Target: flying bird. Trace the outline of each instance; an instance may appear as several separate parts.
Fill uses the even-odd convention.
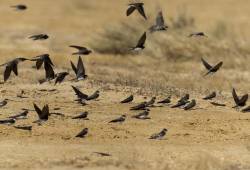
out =
[[[83,93],[77,88],[73,86],[72,85],[73,91],[74,89],[75,95],[76,95],[78,99],[91,100],[97,99],[99,96],[99,91],[98,90],[93,93],[92,95],[88,96],[88,95]]]
[[[163,130],[162,128],[162,131],[158,133],[151,135],[149,139],[158,139],[159,140],[163,138],[166,134],[166,133],[168,130],[164,128]]]
[[[88,120],[87,115],[88,117],[88,112],[82,112],[78,115],[71,118],[74,119],[83,119]]]
[[[88,128],[84,128],[83,130],[78,133],[75,137],[82,138],[86,137],[86,136],[88,133]]]
[[[233,87],[232,94],[233,98],[236,105],[235,107],[234,105],[234,108],[241,107],[245,106],[248,99],[248,94],[246,94],[241,97],[238,96],[234,88]]]
[[[33,35],[28,38],[31,39],[35,41],[38,40],[45,40],[49,38],[50,37],[46,34],[36,34],[38,35]]]
[[[210,94],[204,97],[203,100],[210,100],[216,97],[216,92],[215,91]]]
[[[124,115],[120,116],[120,117],[110,121],[109,123],[121,123],[125,121],[126,117],[126,115]]]
[[[55,81],[55,85],[58,83],[62,83],[62,82],[65,78],[68,74],[69,76],[69,73],[67,72],[61,72],[59,73],[58,73],[54,76],[56,77]]]
[[[212,66],[202,58],[201,59],[201,60],[203,64],[208,71],[204,76],[207,76],[209,74],[215,73],[220,69],[223,64],[223,62],[222,61],[217,64],[213,66]]]
[[[131,3],[128,5],[128,9],[127,10],[126,15],[129,16],[136,10],[142,15],[145,20],[147,20],[147,18],[144,11],[144,3]]]
[[[184,108],[184,110],[189,110],[196,106],[196,102],[193,98],[193,100],[190,100],[192,101],[188,103]]]
[[[86,75],[85,68],[83,64],[82,58],[79,56],[78,62],[77,64],[77,68],[71,60],[71,66],[76,76],[76,78],[78,81],[86,79],[88,76]]]
[[[136,46],[135,47],[131,47],[130,50],[135,51],[140,51],[144,49],[146,47],[144,46],[146,39],[146,32],[144,32],[142,36],[140,38]]]
[[[27,9],[27,6],[23,4],[17,4],[19,5],[14,5],[10,7],[13,8],[14,8],[19,11],[23,11]]]
[[[47,105],[44,106],[42,110],[34,103],[33,106],[34,104],[34,108],[38,115],[39,119],[38,121],[34,121],[36,122],[47,121],[49,117],[50,113],[49,110],[49,106]]]
[[[151,33],[158,31],[163,31],[167,30],[168,26],[166,25],[165,24],[163,16],[162,11],[160,11],[157,16],[156,19],[156,24],[150,27],[149,29]]]
[[[93,52],[85,47],[78,46],[74,45],[70,45],[72,46],[68,46],[74,48],[78,50],[79,51],[71,54],[73,55],[87,55]]]
[[[13,72],[17,77],[18,75],[18,64],[21,62],[28,60],[29,59],[23,58],[19,57],[21,58],[16,58],[8,62],[1,65],[0,66],[5,66],[4,77],[4,82],[6,82],[9,78],[11,74],[12,70]]]
[[[130,96],[120,102],[121,103],[128,103],[133,101],[134,97],[135,96],[131,95]]]
[[[204,32],[194,32],[196,33],[192,33],[187,37],[207,37]]]
[[[130,110],[142,110],[146,109],[147,105],[147,102],[143,102],[139,104],[130,108]]]
[[[29,111],[28,110],[24,110],[24,111],[15,115],[7,117],[9,118],[17,120],[22,119],[26,119]]]

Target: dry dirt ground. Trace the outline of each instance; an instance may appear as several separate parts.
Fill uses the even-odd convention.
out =
[[[163,58],[153,58],[149,55],[125,56],[94,53],[84,58],[85,65],[89,76],[88,80],[79,82],[69,82],[73,75],[72,70],[66,81],[55,87],[53,83],[37,84],[38,79],[44,76],[43,71],[38,71],[32,68],[32,63],[28,62],[20,64],[19,71],[19,77],[12,76],[8,82],[0,85],[1,99],[7,98],[12,100],[0,110],[0,118],[5,118],[21,111],[22,108],[33,109],[33,103],[37,103],[41,107],[45,104],[49,104],[50,110],[56,112],[62,113],[66,116],[53,115],[42,127],[32,123],[38,118],[34,111],[29,112],[28,119],[17,121],[16,125],[33,125],[32,133],[16,129],[11,126],[0,125],[0,168],[17,170],[30,169],[91,169],[96,170],[107,169],[111,170],[120,169],[153,169],[157,170],[180,169],[210,170],[214,169],[235,170],[250,169],[250,114],[242,113],[232,108],[233,102],[231,95],[232,86],[236,87],[240,94],[249,92],[248,52],[233,58],[224,55],[211,57],[210,61],[215,63],[219,60],[226,60],[225,67],[213,76],[205,79],[201,76],[205,71],[199,60],[169,61]],[[44,53],[49,53],[56,66],[56,72],[70,70],[69,60],[76,62],[77,58],[70,55],[72,51],[68,46],[74,44],[87,46],[94,36],[109,23],[118,23],[122,20],[129,21],[124,15],[128,1],[116,0],[94,0],[90,2],[79,0],[66,1],[62,0],[45,0],[41,1],[27,0],[21,1],[28,5],[29,9],[23,13],[12,10],[9,6],[20,2],[13,0],[1,2],[0,11],[1,22],[0,33],[0,59],[3,63],[16,56],[32,57]],[[150,0],[146,1],[148,12],[151,7],[155,9],[161,8],[169,15],[177,15],[176,9],[184,4],[197,18],[198,28],[209,32],[209,28],[213,25],[214,21],[224,19],[229,26],[233,23],[240,26],[242,35],[249,35],[249,16],[249,2],[228,0],[213,1],[193,0],[195,1],[180,0],[158,1],[154,3]],[[129,111],[129,107],[156,96],[158,101],[168,95],[173,95],[172,103],[176,102],[179,96],[186,92],[190,93],[192,98],[197,99],[197,107],[193,110],[172,109],[168,106],[157,105],[151,109],[149,120],[135,120],[130,117],[139,112]],[[100,96],[99,100],[88,102],[88,106],[81,106],[74,102],[75,97],[71,85],[78,86],[83,92],[90,94],[99,88]],[[228,105],[225,107],[215,107],[208,102],[201,100],[203,96],[215,89],[219,94],[217,100]],[[47,33],[51,36],[48,41],[36,42],[26,39],[29,35],[43,32]],[[168,132],[164,140],[149,140],[149,135],[158,132],[163,128],[167,128]],[[89,120],[72,120],[71,117],[83,111],[89,111]],[[122,124],[111,124],[107,122],[125,113],[128,119]],[[73,137],[85,127],[89,128],[89,134],[83,140]],[[131,94],[135,94],[135,100],[130,104],[120,104],[119,101]],[[20,99],[15,96],[22,90],[27,98]],[[103,152],[112,155],[107,157],[98,155],[94,152]],[[132,18],[141,17],[135,14]]]

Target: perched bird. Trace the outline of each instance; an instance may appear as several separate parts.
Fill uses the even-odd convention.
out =
[[[9,99],[5,99],[2,101],[0,101],[0,108],[5,106],[6,105],[7,105]]]
[[[55,81],[55,85],[58,83],[60,83],[64,80],[67,75],[69,75],[69,73],[67,72],[61,72],[59,73],[58,73],[54,76],[56,77]]]
[[[133,101],[134,97],[135,96],[131,95],[130,96],[120,102],[121,103],[128,103]]]
[[[159,140],[163,138],[166,134],[166,133],[168,130],[164,128],[163,130],[162,128],[162,131],[158,133],[151,135],[149,139],[158,139]]]
[[[38,40],[45,40],[49,38],[50,37],[46,34],[36,34],[38,35],[33,35],[28,38],[31,39],[35,41]]]
[[[144,32],[142,36],[140,38],[136,46],[135,47],[131,47],[130,50],[135,51],[140,51],[144,49],[146,47],[144,46],[146,39],[146,32]]]
[[[24,111],[15,115],[7,117],[9,118],[17,120],[20,119],[26,119],[29,111],[28,110],[24,110]]]
[[[130,108],[130,110],[142,110],[146,109],[147,105],[147,102],[143,102],[139,104]]]
[[[91,95],[88,96],[86,100],[94,100],[98,98],[100,94],[100,91],[98,90],[96,91]]]
[[[203,100],[210,100],[216,97],[216,92],[215,91],[210,94],[204,97]]]
[[[13,8],[14,8],[19,11],[23,11],[27,9],[27,6],[23,4],[17,4],[19,5],[14,5],[10,7]]]
[[[203,64],[208,71],[204,76],[206,76],[211,73],[211,74],[216,72],[220,69],[223,64],[223,62],[222,61],[217,64],[214,66],[212,66],[206,62],[202,57],[201,60]]]
[[[193,98],[193,100],[191,100],[191,102],[187,104],[184,108],[184,110],[189,110],[196,106],[196,102]]]
[[[31,131],[32,130],[32,126],[12,126],[17,129]]]
[[[23,58],[19,57],[21,58],[16,58],[8,62],[1,65],[0,66],[5,66],[4,77],[4,82],[6,82],[10,76],[12,71],[13,71],[16,76],[18,76],[18,65],[19,63],[24,61],[29,59]]]
[[[177,101],[179,102],[185,101],[189,100],[190,95],[189,94],[185,94],[183,97],[180,97],[182,98]]]
[[[196,33],[192,33],[188,36],[191,37],[207,37],[204,32],[194,32]]]
[[[83,64],[82,58],[79,56],[77,67],[76,67],[72,61],[71,60],[71,65],[73,70],[76,75],[76,78],[78,81],[86,79],[88,77],[85,72],[85,68]]]
[[[189,104],[189,94],[185,94],[182,98],[177,101],[177,104],[176,104],[172,106],[171,107],[171,108],[175,108],[183,106],[187,104],[188,102]]]
[[[88,128],[84,128],[83,130],[78,133],[75,137],[84,138],[88,133]]]
[[[15,120],[13,119],[3,119],[5,120],[0,120],[0,124],[7,124],[8,125],[16,123],[15,122]]]
[[[88,112],[82,112],[78,115],[71,118],[74,119],[83,119],[88,120],[87,115],[88,117]]]
[[[74,45],[70,45],[72,46],[68,46],[74,48],[78,50],[79,51],[71,54],[73,55],[87,55],[93,52],[85,47],[78,46]]]
[[[47,121],[49,117],[50,113],[49,110],[49,106],[47,105],[44,106],[42,110],[34,103],[33,106],[34,104],[34,108],[38,115],[39,119],[37,122],[43,121]]]
[[[120,117],[110,121],[109,123],[121,123],[125,121],[126,117],[126,115],[124,115],[120,116]]]
[[[132,118],[140,119],[145,120],[146,119],[150,119],[149,115],[148,117],[149,113],[149,110],[148,109],[136,115],[132,116]]]
[[[144,11],[144,6],[143,8],[144,4],[145,3],[130,3],[128,6],[128,8],[126,14],[128,17],[130,15],[136,10],[142,15],[145,20],[147,20],[147,18]]]
[[[241,98],[237,95],[235,90],[233,87],[232,94],[233,98],[236,105],[235,107],[234,105],[234,108],[241,107],[245,106],[248,99],[248,94],[243,95]]]
[[[154,102],[155,104],[156,97],[152,97],[152,99],[146,103],[146,106],[149,107],[153,106]]]
[[[225,104],[216,102],[210,102],[212,105],[217,106],[223,107],[226,106]]]
[[[168,96],[167,98],[157,102],[157,103],[162,104],[166,104],[171,103],[171,96]]]
[[[158,31],[163,31],[167,30],[168,26],[166,25],[165,24],[163,16],[162,11],[160,11],[157,16],[156,19],[156,24],[150,27],[149,29],[151,33]]]

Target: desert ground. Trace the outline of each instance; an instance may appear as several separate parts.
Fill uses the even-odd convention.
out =
[[[234,103],[231,93],[233,86],[241,96],[249,92],[250,76],[249,64],[250,60],[250,21],[250,1],[240,0],[167,0],[144,0],[146,13],[149,17],[146,22],[137,12],[126,18],[127,4],[133,1],[117,0],[66,0],[25,0],[21,1],[13,0],[1,1],[0,10],[0,62],[4,63],[15,57],[24,57],[31,58],[40,54],[49,53],[55,65],[55,71],[69,71],[70,74],[63,83],[55,86],[53,82],[49,83],[39,84],[38,80],[44,77],[44,71],[34,69],[34,62],[27,61],[19,65],[19,77],[12,75],[9,81],[0,84],[1,100],[6,98],[10,100],[6,106],[0,108],[0,120],[21,111],[22,108],[33,109],[33,102],[41,107],[45,104],[49,105],[51,112],[62,112],[65,116],[53,115],[41,126],[31,123],[39,118],[34,111],[29,111],[28,119],[16,121],[16,125],[33,125],[33,130],[29,132],[16,129],[12,126],[0,125],[0,169],[11,169],[15,170],[32,169],[70,170],[75,169],[111,170],[120,169],[183,170],[187,169],[202,170],[241,170],[250,169],[250,113],[242,113],[232,107]],[[128,110],[131,107],[156,95],[157,101],[171,95],[173,105],[184,93],[189,93],[191,98],[197,100],[197,105],[194,110],[173,109],[168,105],[157,105],[151,109],[149,120],[137,120],[130,117],[138,112]],[[152,25],[159,10],[162,10],[169,29],[165,32],[148,34],[145,50],[137,54],[128,52],[128,48],[136,44],[137,39]],[[92,54],[83,57],[88,79],[83,81],[75,82],[69,81],[75,77],[70,65],[70,61],[76,62],[79,57],[70,55],[75,50],[68,47],[70,45],[78,45],[85,46],[93,50]],[[82,106],[74,101],[75,97],[71,84],[88,94],[100,89],[100,96],[97,100],[88,102],[87,106]],[[202,56],[215,65],[220,61],[224,62],[223,66],[216,74],[204,78],[203,75],[206,71],[200,60]],[[226,104],[226,107],[217,107],[201,99],[207,94],[215,90],[218,94],[216,101]],[[33,41],[27,38],[32,34],[46,33],[51,37],[45,41]],[[151,140],[147,138],[164,128],[168,129],[167,135],[161,140]],[[72,120],[71,117],[83,111],[89,111],[89,120]],[[201,30],[207,34],[209,38],[187,38],[188,34]],[[124,114],[128,116],[125,122],[121,124],[111,124],[107,122]],[[29,8],[25,11],[17,11],[9,7],[20,3],[26,4]],[[84,138],[75,138],[76,133],[87,127],[90,133]],[[118,102],[131,94],[136,97],[131,104],[122,104]],[[108,153],[112,156],[99,156],[96,152]],[[23,89],[25,98],[16,98]],[[0,73],[3,74],[5,68],[1,68]]]

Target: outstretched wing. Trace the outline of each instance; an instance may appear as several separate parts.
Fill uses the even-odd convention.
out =
[[[85,70],[82,59],[79,55],[79,57],[77,67],[77,77],[83,75],[85,75]]]
[[[137,9],[139,13],[143,16],[146,21],[147,19],[147,18],[145,14],[143,4],[142,4],[138,6]]]
[[[77,88],[73,86],[72,87],[75,93],[79,99],[87,99],[88,97],[89,96],[83,93]]]
[[[246,95],[243,95],[239,102],[242,103],[242,104],[247,102],[248,98],[248,94],[244,94]]]
[[[88,50],[84,47],[73,45],[72,45],[68,47],[70,47],[75,48],[79,50]]]
[[[127,17],[128,16],[133,13],[136,8],[135,7],[131,5],[131,7],[130,5],[126,12]]]
[[[45,62],[44,65],[46,77],[47,80],[51,80],[55,78],[55,74],[53,69],[51,65],[49,63]]]
[[[146,32],[144,32],[142,36],[140,38],[138,42],[137,47],[140,47],[144,45],[146,40]]]
[[[7,81],[10,76],[11,72],[11,70],[12,70],[10,66],[6,66],[4,73],[4,81]]]
[[[219,62],[218,64],[213,67],[213,70],[217,70],[216,71],[220,69],[220,68],[223,64],[223,62]]]
[[[213,67],[209,64],[208,65],[208,61],[207,63],[202,57],[201,60],[203,64],[207,70],[209,70]]]
[[[237,105],[238,105],[240,101],[239,98],[236,93],[235,89],[233,87],[232,94],[233,98],[236,104]]]
[[[36,111],[40,119],[41,119],[42,113],[41,109],[34,103],[33,103],[35,111]]]

